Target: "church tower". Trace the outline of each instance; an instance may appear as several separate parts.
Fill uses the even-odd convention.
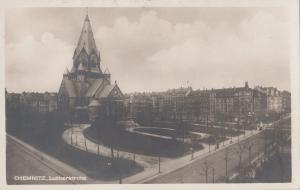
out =
[[[70,74],[69,72],[69,77],[73,79],[79,79],[77,80],[88,79],[93,79],[104,78],[110,81],[110,74],[103,73],[100,66],[101,59],[99,50],[97,49],[93,33],[92,28],[88,14],[87,14],[84,20],[83,26],[81,32],[77,45],[77,46],[74,51],[73,58],[73,64]]]
[[[111,84],[110,73],[107,68],[103,73],[100,66],[101,62],[100,53],[97,48],[93,33],[89,15],[87,14],[84,20],[82,28],[79,39],[72,58],[73,60],[73,64],[71,70],[66,69],[60,86],[59,93],[59,107],[63,110],[71,112],[75,111],[75,118],[84,121],[86,117],[88,107],[90,103],[98,101],[97,105],[101,105],[101,102],[110,102],[112,105],[115,101],[113,101],[117,99],[119,100],[123,98],[123,94],[119,88],[117,83]]]

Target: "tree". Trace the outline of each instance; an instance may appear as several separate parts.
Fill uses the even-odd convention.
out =
[[[238,147],[237,152],[239,157],[239,161],[238,168],[240,174],[242,170],[242,156],[245,149],[243,148],[245,148],[243,144],[240,142],[238,142]]]
[[[225,177],[227,179],[225,179],[227,183],[228,179],[228,166],[229,156],[229,152],[230,152],[228,148],[227,149],[226,147],[224,156],[225,164]]]
[[[269,136],[268,131],[266,128],[263,133],[264,137],[264,154],[265,160],[268,156],[268,146]]]
[[[207,161],[207,160],[206,158],[202,166],[202,171],[205,173],[203,173],[205,176],[205,183],[208,183],[208,179],[209,165]]]
[[[215,181],[215,169],[216,168],[212,167],[212,183],[216,182]]]
[[[162,172],[161,171],[161,161],[160,150],[158,153],[158,173]]]
[[[247,148],[249,155],[249,167],[251,164],[251,150],[254,144],[254,143],[251,142],[251,143],[247,141],[245,145],[245,148]]]

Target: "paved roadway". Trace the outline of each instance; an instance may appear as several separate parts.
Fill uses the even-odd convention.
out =
[[[259,133],[253,135],[246,139],[240,139],[239,143],[235,143],[232,145],[227,147],[208,155],[201,158],[187,165],[172,172],[163,174],[144,181],[141,183],[206,183],[206,178],[205,169],[208,168],[207,177],[207,183],[218,182],[224,182],[226,174],[226,169],[225,154],[227,150],[229,153],[229,157],[227,165],[228,171],[228,177],[235,175],[238,170],[239,163],[239,159],[240,151],[242,154],[242,166],[246,166],[249,162],[249,145],[252,145],[251,152],[251,160],[264,152],[265,144],[264,131],[260,131]],[[272,123],[274,124],[279,123],[289,118],[289,115],[279,120]],[[207,167],[205,166],[205,162],[207,163]],[[212,174],[214,169],[214,175]]]
[[[243,146],[242,151],[242,167],[249,163],[249,151],[246,147],[253,143],[251,151],[251,155],[252,159],[259,154],[264,150],[264,146],[263,133],[259,133],[244,140],[242,137],[240,142],[218,151],[192,163],[188,166],[186,166],[174,172],[168,173],[170,174],[160,176],[148,181],[144,182],[146,183],[205,183],[206,181],[205,169],[208,168],[208,183],[219,181],[224,182],[226,164],[225,159],[225,152],[229,150],[228,168],[228,176],[234,175],[238,168],[239,162],[239,146]],[[205,162],[207,162],[207,167],[205,166]],[[214,176],[213,173],[213,167],[214,169]]]
[[[61,176],[58,173],[33,156],[31,154],[8,138],[7,139],[6,158],[7,163],[6,166],[7,176],[6,174],[7,183],[8,185],[21,184],[66,184],[70,183],[69,181],[55,180],[56,181],[36,180],[28,180],[24,181],[18,180],[14,180],[15,176],[46,176],[47,179],[49,175],[50,176],[53,177],[57,176]]]

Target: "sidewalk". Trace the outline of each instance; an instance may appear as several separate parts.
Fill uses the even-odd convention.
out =
[[[85,178],[86,174],[55,158],[38,150],[30,145],[20,140],[19,139],[8,134],[6,134],[7,138],[7,141],[9,141],[20,148],[39,161],[50,168],[58,174],[58,175],[63,176],[72,176],[77,177],[81,176]],[[78,183],[83,184],[95,183],[99,183],[99,181],[94,181],[96,180],[87,177],[87,181],[71,181],[69,182],[74,184]]]
[[[259,133],[261,131],[246,131],[246,135],[242,134],[239,136],[232,138],[232,143],[230,143],[231,139],[224,141],[224,147],[223,142],[219,144],[219,149],[215,150],[215,145],[210,145],[210,151],[208,145],[204,145],[204,149],[197,151],[193,153],[193,161],[191,158],[191,154],[181,157],[172,159],[163,157],[160,158],[160,173],[158,173],[158,157],[148,156],[139,154],[135,154],[135,161],[144,167],[144,171],[128,177],[122,180],[124,184],[125,183],[142,183],[142,182],[158,175],[162,175],[175,170],[184,166],[196,160],[202,159],[204,157],[215,152],[223,149],[229,146],[245,139],[251,136]],[[74,147],[94,154],[98,154],[103,156],[110,157],[111,156],[111,152],[110,148],[100,144],[99,145],[93,142],[84,136],[83,131],[91,126],[88,124],[78,124],[68,129],[63,132],[62,137],[66,143]],[[133,153],[122,151],[117,151],[120,157],[128,159],[133,160]],[[117,150],[113,152],[116,154]]]

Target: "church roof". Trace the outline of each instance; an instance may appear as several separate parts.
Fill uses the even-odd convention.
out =
[[[62,89],[63,87],[62,93],[67,96],[70,97],[76,97],[76,90],[74,86],[73,81],[69,79],[63,79],[62,84]]]
[[[78,56],[82,50],[84,48],[88,55],[94,50],[98,55],[98,52],[96,46],[96,45],[93,34],[92,29],[88,15],[86,15],[86,17],[84,21],[80,37],[76,48],[74,54],[74,58]]]
[[[108,68],[106,68],[104,72],[104,74],[110,74],[110,72]]]
[[[85,95],[87,97],[93,97],[97,91],[100,87],[102,84],[103,86],[104,80],[105,79],[98,79],[94,81],[88,90]]]
[[[77,96],[82,97],[84,97],[86,92],[89,88],[90,86],[88,82],[84,81],[74,81],[73,83],[75,87],[77,95]]]
[[[105,87],[101,92],[96,95],[98,99],[99,98],[103,98],[108,97],[113,89],[114,89],[115,85],[116,84],[112,85],[110,84],[106,86]]]
[[[71,73],[75,72],[76,70],[75,66],[73,66],[71,70]]]
[[[120,90],[117,85],[118,84],[109,84],[108,80],[102,79],[95,79],[95,81],[91,84],[85,81],[78,81],[64,78],[62,82],[62,87],[61,85],[60,93],[66,96],[71,97],[93,97],[98,99],[99,98],[105,98],[111,96],[123,96],[122,92]],[[112,91],[117,91],[116,94],[112,94],[111,95]]]
[[[69,74],[69,72],[68,68],[66,68],[64,74]]]
[[[117,84],[110,84],[110,79],[108,75],[109,71],[106,71],[106,74],[102,74],[99,61],[100,55],[97,49],[93,34],[92,29],[88,15],[87,15],[84,21],[80,37],[76,48],[74,52],[73,61],[73,66],[69,75],[64,75],[59,91],[61,95],[74,98],[84,97],[90,99],[99,99],[109,97],[119,97],[123,96]],[[84,51],[89,55],[94,52],[99,57],[96,59],[92,59],[92,64],[88,63],[84,65],[82,63],[82,59],[86,60],[86,54],[79,54]],[[78,75],[77,71],[89,71],[84,81],[77,77]]]

